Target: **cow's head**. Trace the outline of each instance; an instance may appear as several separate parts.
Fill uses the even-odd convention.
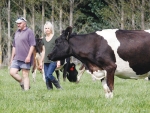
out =
[[[38,36],[40,35],[36,35],[35,37],[36,41],[36,46],[35,47],[37,53],[38,51],[39,55],[42,51],[42,45],[43,47],[42,39]]]
[[[60,38],[59,36],[55,41],[55,47],[54,47],[52,52],[47,56],[49,59],[50,60],[56,61],[57,60],[61,60],[72,55],[72,49],[70,48],[69,41],[70,36],[72,32],[72,27],[67,27],[66,30],[63,30],[61,36],[60,34]]]
[[[67,79],[71,82],[77,82],[77,78],[78,72],[76,68],[76,65],[73,63],[72,62],[69,66],[68,72],[67,75]]]

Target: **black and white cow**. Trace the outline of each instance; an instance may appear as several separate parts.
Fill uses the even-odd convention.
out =
[[[101,77],[102,84],[105,91],[105,96],[108,98],[112,98],[113,96],[114,82],[114,75],[115,75],[121,78],[128,79],[137,79],[144,78],[148,76],[149,76],[150,66],[150,30],[126,30],[112,29],[108,29],[102,30],[87,34],[80,34],[78,35],[72,34],[72,27],[67,27],[62,33],[62,35],[58,38],[57,38],[55,42],[56,44],[52,52],[48,55],[49,59],[54,60],[60,60],[67,57],[72,56],[73,56],[79,60],[84,64],[86,69],[93,73],[96,71],[100,70],[100,74],[102,69],[103,71],[104,69],[103,77]]]
[[[70,57],[69,57],[61,60],[60,59],[61,65],[60,67],[55,69],[55,71],[58,81],[60,81],[60,72],[58,71],[62,71],[63,73],[63,78],[65,82],[66,78],[71,82],[75,82],[77,79],[77,77],[78,73],[76,69],[75,64],[70,62]],[[41,57],[42,48],[43,44],[42,39],[38,37],[40,36],[36,35],[36,44],[34,52],[33,51],[34,57],[34,61],[32,69],[32,74],[33,82],[35,82],[36,78],[36,73],[38,69],[42,75],[44,82],[45,80],[45,76],[43,68],[42,70],[39,68]],[[74,70],[69,70],[72,69]]]

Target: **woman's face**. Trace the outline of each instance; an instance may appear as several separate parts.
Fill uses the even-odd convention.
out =
[[[45,34],[51,34],[52,33],[50,27],[47,25],[45,25],[44,32],[45,30]]]

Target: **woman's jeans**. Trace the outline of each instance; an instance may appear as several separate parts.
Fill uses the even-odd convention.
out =
[[[53,72],[55,71],[57,65],[56,62],[52,62],[50,63],[44,63],[44,70],[46,82],[52,81],[56,78],[53,76]]]

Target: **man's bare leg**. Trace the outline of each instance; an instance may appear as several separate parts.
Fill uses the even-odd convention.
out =
[[[22,69],[22,73],[24,86],[24,90],[29,90],[30,82],[29,78],[29,74],[30,70]]]
[[[18,74],[18,69],[14,68],[11,68],[10,70],[10,74],[14,79],[20,83],[20,85],[23,85],[23,81],[22,77]]]

